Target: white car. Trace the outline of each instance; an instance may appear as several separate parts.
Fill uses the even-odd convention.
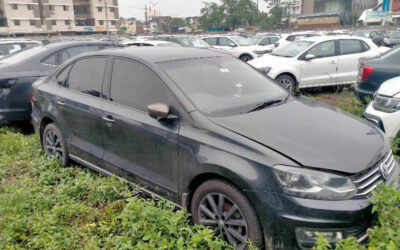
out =
[[[137,47],[145,46],[150,47],[148,46],[165,47],[183,47],[180,45],[175,43],[163,41],[150,40],[147,40],[143,41],[135,41],[125,45],[132,46],[139,46]]]
[[[284,47],[293,42],[299,40],[304,39],[309,37],[320,36],[321,36],[321,34],[310,32],[301,32],[299,33],[286,34],[284,35],[273,45],[275,45],[275,49]]]
[[[250,61],[248,63],[266,74],[280,83],[284,87],[293,91],[296,87],[303,88],[340,85],[348,85],[355,84],[358,76],[359,62],[359,58],[364,58],[375,57],[379,55],[378,47],[369,39],[360,38],[345,36],[321,36],[317,37],[312,37],[294,42],[269,54]]]
[[[278,36],[274,36],[268,35],[266,36],[256,36],[251,38],[251,39],[255,45],[261,46],[265,47],[265,48],[270,50],[270,53],[275,47],[275,43],[280,39]]]
[[[25,39],[0,39],[0,58],[6,56],[24,49],[31,46],[40,45],[41,43],[37,41]]]
[[[249,38],[245,38],[240,36],[213,36],[209,37],[204,37],[203,40],[213,47],[219,49],[226,51],[233,56],[238,58],[246,62],[262,55],[270,52],[270,49],[263,46],[254,45],[254,41]]]
[[[374,100],[370,103],[366,110],[364,114],[364,118],[369,121],[375,124],[385,132],[388,137],[392,138],[396,137],[399,133],[400,129],[400,77],[396,77],[389,80],[383,83],[375,94]]]

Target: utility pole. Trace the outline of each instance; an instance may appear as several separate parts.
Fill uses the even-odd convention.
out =
[[[146,31],[148,32],[149,31],[148,20],[148,12],[147,5],[145,5],[145,19]]]
[[[108,11],[107,0],[103,0],[105,1],[105,8],[106,20],[106,24],[107,36],[108,36],[110,35],[109,30],[109,24]]]
[[[156,7],[158,4],[158,2],[150,2],[150,3],[153,7],[153,16],[156,16]]]

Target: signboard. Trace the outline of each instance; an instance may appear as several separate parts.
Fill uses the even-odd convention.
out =
[[[391,17],[391,13],[388,11],[379,11],[367,10],[367,19],[380,19],[380,20],[384,19],[386,20],[390,18]]]
[[[96,26],[95,29],[96,32],[101,32],[105,31],[105,27],[103,26]]]
[[[94,32],[94,31],[93,27],[84,27],[83,31],[86,32]]]

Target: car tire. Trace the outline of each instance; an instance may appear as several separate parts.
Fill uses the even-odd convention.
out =
[[[276,78],[276,82],[282,86],[283,87],[292,92],[297,88],[295,79],[291,76],[286,74],[282,74],[284,75],[281,75]]]
[[[45,153],[50,157],[57,157],[60,161],[63,167],[67,166],[69,161],[68,153],[64,138],[61,132],[58,127],[53,123],[51,123],[47,125],[43,131],[42,138],[42,145]]]
[[[236,242],[236,249],[247,249],[248,240],[252,241],[252,245],[261,249],[263,240],[262,232],[258,218],[253,208],[248,200],[238,188],[231,184],[225,181],[217,179],[213,179],[203,183],[195,190],[191,202],[191,212],[194,223],[209,226],[213,229],[215,234],[219,236],[233,246]]]
[[[247,55],[243,55],[240,57],[240,61],[241,60],[245,62],[247,62],[253,59],[251,56]]]

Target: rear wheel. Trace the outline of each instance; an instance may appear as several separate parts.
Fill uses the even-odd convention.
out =
[[[295,79],[291,76],[286,74],[283,74],[276,78],[276,81],[283,87],[287,89],[292,92],[294,91],[296,87],[296,83]]]
[[[43,148],[46,154],[51,157],[55,157],[62,163],[62,167],[67,165],[69,160],[64,138],[61,132],[58,128],[54,123],[49,123],[45,128],[42,135],[42,142]]]
[[[205,182],[197,188],[193,196],[191,204],[191,211],[194,222],[205,226],[211,227],[216,235],[238,249],[246,249],[249,239],[255,247],[262,248],[262,233],[256,213],[247,199],[238,188],[225,181],[215,179]]]
[[[240,58],[241,60],[245,62],[249,61],[253,59],[251,56],[247,55],[242,55]]]

